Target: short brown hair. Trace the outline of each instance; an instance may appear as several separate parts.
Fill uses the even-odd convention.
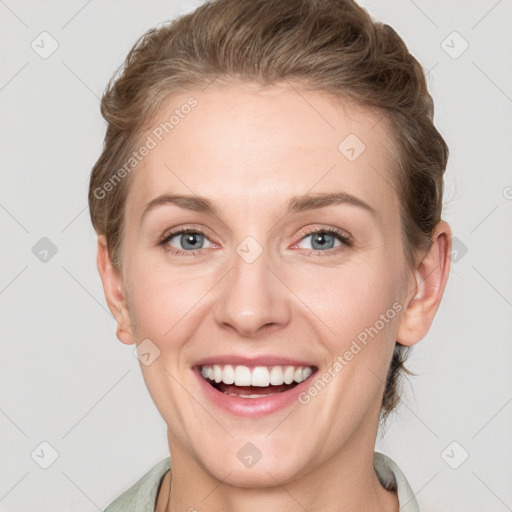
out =
[[[212,81],[251,82],[267,85],[290,79],[303,85],[373,109],[385,117],[396,154],[395,188],[400,202],[403,246],[407,263],[413,267],[419,254],[431,246],[433,229],[441,219],[444,174],[448,157],[448,147],[433,123],[433,104],[421,65],[409,52],[404,42],[390,26],[373,20],[367,12],[351,0],[212,0],[204,3],[194,11],[147,31],[132,47],[119,71],[111,79],[101,100],[101,113],[108,123],[102,152],[91,173],[88,198],[91,219],[96,232],[106,234],[112,264],[117,268],[121,266],[124,210],[130,176],[123,179],[107,194],[97,194],[128,158],[149,119],[170,95],[205,86]],[[399,402],[398,381],[403,372],[408,350],[397,342],[389,371],[382,406],[384,418]]]

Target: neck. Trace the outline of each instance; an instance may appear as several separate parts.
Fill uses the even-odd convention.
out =
[[[169,431],[169,445],[172,456],[172,471],[164,491],[166,506],[161,509],[170,512],[184,511],[225,512],[258,512],[262,510],[280,510],[284,512],[319,512],[334,511],[397,512],[399,508],[398,500],[396,492],[387,491],[381,486],[373,466],[373,449],[377,432],[365,432],[361,428],[341,450],[312,469],[299,472],[291,481],[283,482],[273,479],[273,485],[250,488],[231,485],[228,471],[225,479],[219,480],[211,475],[199,461],[190,454]],[[369,443],[368,435],[373,436]]]

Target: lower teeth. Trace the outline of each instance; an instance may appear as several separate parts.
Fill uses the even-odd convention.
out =
[[[250,395],[239,395],[231,393],[224,392],[224,394],[231,396],[243,398],[252,398],[250,399],[257,398],[271,396],[276,394],[277,393],[273,393],[261,395],[254,394]]]

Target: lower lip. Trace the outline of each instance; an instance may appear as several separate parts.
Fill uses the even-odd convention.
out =
[[[218,407],[230,413],[238,416],[251,417],[267,415],[284,409],[293,403],[298,401],[298,395],[308,387],[311,382],[311,377],[317,372],[313,372],[307,379],[288,390],[268,396],[263,395],[261,398],[242,398],[229,395],[218,390],[208,383],[202,376],[199,368],[195,367],[194,372],[199,380],[201,388],[208,400]]]

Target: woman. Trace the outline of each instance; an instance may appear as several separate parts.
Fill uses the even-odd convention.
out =
[[[449,148],[432,123],[433,107],[421,67],[392,28],[372,21],[367,12],[349,0],[217,0],[142,36],[128,55],[122,72],[112,80],[102,100],[102,113],[108,123],[103,151],[92,172],[89,193],[90,214],[98,237],[98,266],[108,304],[117,321],[117,336],[123,343],[136,345],[146,386],[168,428],[169,455],[108,507],[106,511],[307,510],[417,511],[418,505],[404,475],[390,458],[374,451],[378,426],[399,402],[398,384],[407,350],[427,334],[441,301],[450,268],[451,230],[441,218],[443,178]]]

